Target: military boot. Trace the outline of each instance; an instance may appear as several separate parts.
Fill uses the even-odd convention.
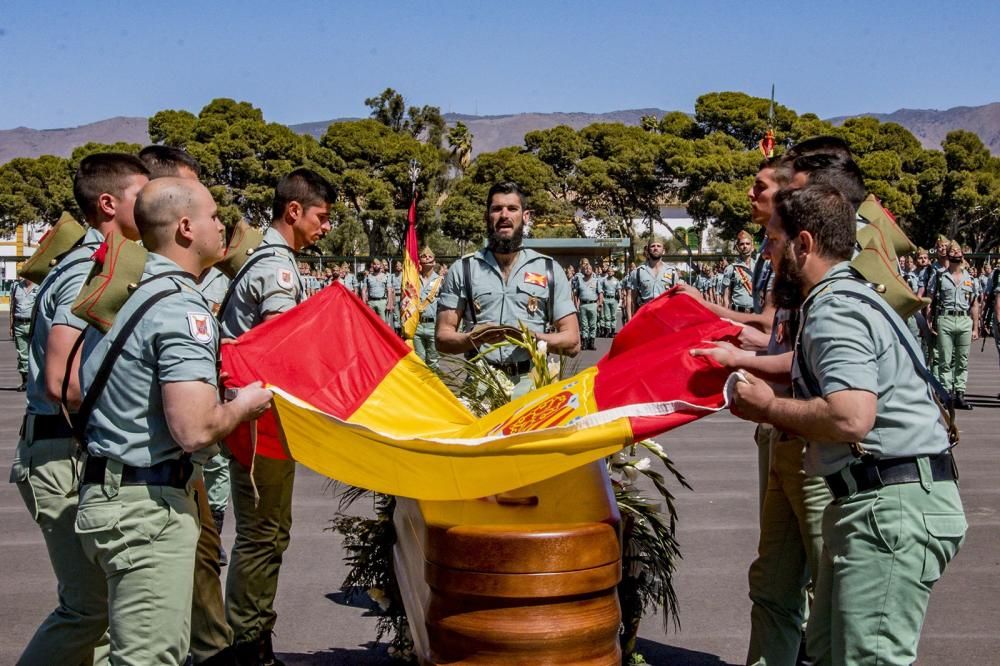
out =
[[[228,556],[222,544],[221,538],[225,514],[224,510],[213,510],[212,514],[215,525],[220,538],[219,553],[219,562],[220,566],[226,566],[228,563]]]
[[[199,662],[198,666],[242,666],[243,662],[239,660],[235,647],[230,646],[210,657],[204,661]]]
[[[965,400],[965,395],[963,391],[956,391],[954,395],[953,403],[955,408],[963,410],[972,410],[974,407]]]
[[[276,657],[273,650],[272,639],[272,631],[263,631],[260,636],[259,643],[260,653],[260,662],[261,666],[285,666],[284,662]]]
[[[20,385],[18,386],[17,391],[20,392],[25,392],[27,385],[27,372],[21,372],[20,374],[22,381]]]

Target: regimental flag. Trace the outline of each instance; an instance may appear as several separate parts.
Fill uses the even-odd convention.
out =
[[[568,379],[534,391],[478,420],[392,331],[355,296],[337,283],[277,318],[262,323],[223,349],[223,370],[231,387],[262,379],[275,393],[274,408],[257,423],[257,455],[291,458],[337,481],[390,494],[429,500],[469,499],[504,492],[557,475],[606,456],[638,440],[667,431],[720,409],[725,403],[723,388],[730,373],[706,357],[690,357],[689,350],[715,340],[735,341],[739,331],[684,294],[672,293],[647,304],[618,334],[608,355],[594,366]],[[226,441],[236,458],[248,466],[254,453],[248,428]],[[335,340],[320,333],[324,331],[337,331]]]
[[[411,340],[419,323],[421,311],[420,292],[421,286],[416,229],[416,195],[414,195],[409,208],[407,230],[403,256],[403,269],[401,280],[400,308],[403,334],[406,339]]]

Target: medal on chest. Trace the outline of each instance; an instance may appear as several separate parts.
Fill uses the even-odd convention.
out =
[[[531,314],[537,313],[539,305],[539,299],[534,296],[529,296],[527,303],[527,311]]]

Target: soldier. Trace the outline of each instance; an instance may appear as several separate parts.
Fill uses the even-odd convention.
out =
[[[392,286],[390,276],[384,272],[382,262],[377,258],[371,260],[371,269],[368,275],[362,280],[362,298],[369,306],[387,325],[391,325],[390,313],[387,307]]]
[[[514,183],[506,182],[493,185],[486,196],[485,220],[488,239],[487,247],[465,257],[450,270],[439,298],[436,331],[437,350],[446,353],[482,353],[489,364],[507,374],[515,385],[513,395],[519,397],[532,389],[531,366],[527,351],[519,347],[493,345],[505,340],[507,334],[501,329],[489,331],[480,339],[474,341],[470,333],[479,322],[517,327],[522,321],[538,340],[545,341],[550,352],[575,356],[580,350],[580,335],[568,282],[551,258],[521,247],[525,223],[530,217],[523,191]]]
[[[71,307],[91,268],[91,257],[109,232],[116,231],[135,241],[139,238],[132,215],[136,196],[148,179],[146,166],[132,155],[102,152],[82,159],[74,178],[73,193],[89,227],[80,245],[65,255],[38,287],[29,352],[27,408],[11,474],[28,509],[42,531],[58,585],[59,605],[37,629],[18,662],[24,664],[76,664],[102,660],[107,654],[105,586],[102,570],[86,557],[74,527],[77,511],[79,468],[79,450],[62,412],[64,398],[70,413],[75,412],[80,400],[77,382],[65,380],[69,360],[87,323],[72,314]]]
[[[621,289],[621,284],[617,275],[608,267],[608,271],[603,280],[601,286],[602,292],[605,333],[607,337],[613,338],[616,333],[618,313],[619,296]]]
[[[348,290],[357,295],[359,295],[358,289],[359,287],[357,279],[354,273],[352,272],[350,264],[347,262],[343,262],[340,267],[340,273],[341,279],[344,285]]]
[[[195,560],[191,614],[190,648],[193,664],[220,663],[232,658],[230,650],[234,634],[226,621],[219,568],[228,563],[221,539],[221,532],[229,494],[229,480],[228,461],[220,452],[218,444],[197,451],[190,458],[194,466],[191,485],[198,508],[200,528]],[[184,178],[197,183],[202,169],[197,161],[183,150],[166,146],[152,145],[140,150],[139,157],[150,171],[150,180],[165,177]],[[228,288],[229,278],[213,266],[201,275],[198,287],[215,317]]]
[[[269,405],[271,394],[258,385],[245,387],[234,402],[220,404],[216,384],[218,331],[208,305],[198,291],[193,280],[223,255],[222,227],[211,193],[195,180],[166,177],[146,185],[135,203],[136,219],[148,255],[140,287],[133,292],[106,335],[91,327],[86,335],[81,363],[81,389],[85,397],[78,421],[89,451],[82,474],[76,528],[88,560],[98,565],[106,582],[106,601],[110,619],[111,663],[182,664],[188,655],[196,547],[199,537],[199,512],[192,485],[191,453],[213,445],[240,422],[260,415]]]
[[[282,556],[289,543],[295,466],[293,461],[257,456],[251,472],[235,461],[230,461],[233,503],[236,522],[236,539],[231,555],[226,588],[227,619],[234,631],[237,657],[249,663],[277,664],[273,651],[271,634],[276,620],[274,604]],[[275,188],[272,223],[263,240],[269,254],[245,271],[230,287],[231,298],[219,316],[223,338],[235,338],[257,325],[294,307],[305,296],[296,269],[294,253],[318,241],[330,230],[330,205],[335,197],[333,189],[319,174],[300,167],[286,175]]]
[[[749,373],[735,386],[732,412],[754,422],[766,422],[807,439],[805,472],[824,476],[834,498],[824,512],[822,554],[807,632],[808,654],[818,663],[913,663],[931,589],[962,542],[966,527],[947,433],[915,344],[898,315],[867,286],[854,278],[848,266],[856,243],[855,206],[829,184],[810,182],[800,190],[781,190],[775,198],[775,214],[768,226],[769,247],[775,268],[775,292],[781,292],[783,304],[801,305],[802,321],[792,370],[796,398],[777,397],[768,384]]]
[[[980,336],[979,304],[975,297],[976,287],[971,277],[964,267],[962,247],[952,240],[947,252],[943,271],[938,273],[933,292],[930,326],[935,338],[935,375],[941,383],[952,395],[955,409],[971,410],[972,406],[964,399],[968,372],[968,356],[971,342]]]
[[[415,353],[430,367],[436,370],[438,366],[439,356],[435,343],[435,328],[437,317],[437,302],[444,280],[435,270],[436,266],[434,251],[425,246],[419,253],[421,283],[418,308],[419,312],[419,321],[413,339]]]
[[[630,275],[631,298],[632,316],[642,306],[674,286],[679,282],[679,277],[675,269],[662,261],[665,246],[663,237],[653,235],[647,242],[645,249],[645,262],[637,267]]]
[[[403,266],[401,261],[394,262],[393,271],[390,277],[391,288],[390,292],[391,296],[391,300],[388,304],[388,309],[390,313],[391,325],[398,335],[402,333],[401,324],[401,312],[402,276]]]
[[[597,318],[598,312],[603,309],[603,298],[598,279],[594,274],[589,260],[585,258],[580,261],[580,271],[572,283],[572,292],[575,304],[580,315],[582,350],[596,350]]]
[[[737,259],[727,267],[723,275],[722,305],[737,312],[750,313],[754,311],[752,254],[754,249],[752,236],[744,230],[738,233],[736,243]]]
[[[23,392],[27,390],[29,336],[31,317],[37,292],[36,285],[26,278],[19,278],[14,283],[10,297],[10,334],[15,344],[17,355],[17,368],[22,381],[16,391]]]

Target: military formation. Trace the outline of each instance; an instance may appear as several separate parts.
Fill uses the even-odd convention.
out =
[[[528,196],[515,182],[496,183],[484,199],[485,246],[444,267],[427,246],[419,251],[418,320],[412,341],[415,352],[434,369],[443,353],[480,359],[509,378],[516,398],[533,388],[528,351],[504,342],[522,325],[551,352],[573,356],[615,332],[648,303],[674,288],[741,326],[738,340],[691,351],[740,372],[730,407],[735,415],[756,423],[761,495],[758,557],[749,567],[751,638],[746,661],[756,664],[913,663],[930,592],[965,538],[966,523],[957,485],[952,407],[964,407],[970,342],[998,324],[980,313],[994,310],[999,270],[967,266],[961,245],[941,239],[933,259],[922,249],[900,260],[897,273],[921,307],[901,316],[856,263],[867,191],[849,148],[834,137],[818,137],[763,162],[748,193],[752,222],[767,234],[761,248],[748,231],[736,236],[732,260],[693,271],[685,282],[677,268],[663,261],[666,239],[650,236],[638,266],[586,259],[566,268],[521,244],[532,216]],[[359,277],[346,263],[314,272],[296,256],[328,233],[335,191],[317,172],[295,168],[274,187],[272,222],[240,265],[225,265],[226,238],[213,197],[198,180],[199,164],[180,150],[151,145],[137,156],[103,152],[81,160],[73,191],[86,222],[73,242],[51,259],[40,285],[22,279],[12,295],[11,332],[17,344],[28,403],[11,476],[42,532],[58,583],[58,604],[29,641],[19,663],[210,664],[281,664],[274,654],[275,601],[283,555],[291,539],[294,462],[258,456],[251,470],[229,457],[219,443],[240,425],[264,414],[272,395],[258,384],[220,392],[219,347],[337,282],[361,298],[387,325],[401,332],[402,265],[376,260]],[[94,276],[125,274],[135,273],[117,301],[80,309]],[[231,553],[224,552],[219,535],[231,500],[237,535]],[[229,562],[224,592],[219,572]]]

